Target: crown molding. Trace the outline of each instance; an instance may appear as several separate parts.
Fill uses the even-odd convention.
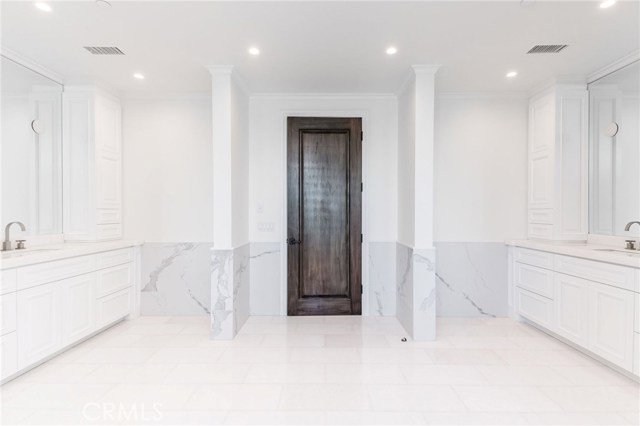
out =
[[[587,84],[590,84],[622,68],[635,62],[640,60],[640,50],[637,50],[613,62],[591,74],[587,76]]]
[[[506,91],[504,92],[436,92],[436,99],[453,99],[468,100],[479,99],[477,100],[486,99],[502,99],[509,100],[507,99],[521,100],[529,98],[529,93],[524,91]]]
[[[298,100],[317,99],[346,100],[384,100],[397,99],[395,94],[391,93],[255,93],[250,96],[251,100],[272,100]]]
[[[0,55],[11,61],[27,68],[63,86],[64,82],[63,76],[43,66],[29,58],[5,46],[0,46]]]
[[[441,68],[441,64],[431,64],[429,65],[412,65],[413,70],[416,75],[421,74],[435,75],[440,68]]]

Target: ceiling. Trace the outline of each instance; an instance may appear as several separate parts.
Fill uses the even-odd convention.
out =
[[[601,9],[598,2],[494,1],[387,2],[331,1],[266,2],[112,1],[112,7],[99,6],[93,0],[64,2],[51,1],[52,12],[39,11],[30,1],[1,1],[1,44],[62,75],[65,82],[101,82],[123,93],[183,93],[209,91],[210,79],[206,65],[233,65],[252,93],[394,93],[403,84],[412,64],[441,64],[436,83],[440,92],[489,92],[528,91],[553,79],[588,75],[624,56],[640,49],[640,2],[623,0],[608,9]],[[559,54],[525,55],[534,44],[570,44]],[[82,46],[118,46],[126,56],[92,56]],[[260,56],[250,56],[246,50],[253,45],[260,47]],[[384,50],[392,44],[399,49],[396,55],[388,56]],[[518,77],[505,79],[506,71],[518,70]],[[138,81],[131,76],[139,71],[147,77]]]

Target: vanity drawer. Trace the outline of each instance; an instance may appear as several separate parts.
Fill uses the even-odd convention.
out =
[[[526,264],[516,263],[515,266],[515,282],[516,286],[526,289],[530,291],[546,297],[550,299],[554,298],[554,275],[553,271]]]
[[[0,337],[0,381],[12,375],[18,371],[17,352],[17,333],[15,332]]]
[[[16,294],[15,292],[0,296],[0,335],[4,335],[11,332],[15,331],[16,329],[17,309]]]
[[[133,261],[133,249],[129,248],[124,249],[111,251],[97,254],[97,268],[101,269],[117,265],[119,265]]]
[[[97,327],[101,328],[128,315],[131,311],[131,301],[132,291],[131,287],[126,289],[98,299],[97,303],[96,320]]]
[[[56,281],[94,271],[95,269],[95,255],[89,255],[33,265],[17,269],[17,284],[18,290],[22,290],[42,284]]]
[[[96,226],[96,235],[98,240],[112,240],[121,238],[122,232],[122,228],[120,224],[104,224]]]
[[[0,271],[0,294],[10,293],[16,291],[17,287],[17,269],[9,269]]]
[[[555,256],[555,270],[562,273],[575,276],[597,282],[632,291],[638,291],[638,283],[635,282],[635,271],[631,268],[594,261],[560,255]]]
[[[553,214],[553,209],[528,209],[528,223],[533,224],[552,224]]]
[[[133,282],[133,265],[130,263],[125,264],[104,269],[97,271],[98,297],[105,296],[131,286]]]
[[[121,223],[121,209],[96,209],[96,220],[97,224],[117,224]]]
[[[520,288],[516,288],[516,304],[519,315],[528,319],[550,330],[553,330],[554,324],[554,316],[553,301],[547,298]]]
[[[515,260],[518,262],[536,266],[549,269],[553,269],[554,263],[553,259],[554,255],[551,253],[523,248],[517,247],[515,253]]]

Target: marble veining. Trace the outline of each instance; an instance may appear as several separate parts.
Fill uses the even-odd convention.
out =
[[[211,308],[211,284],[209,270],[209,253],[211,244],[187,242],[175,243],[158,243],[150,242],[142,246],[141,257],[142,286],[140,295],[141,315],[209,315]]]
[[[233,250],[212,250],[211,257],[211,275],[212,291],[211,296],[212,300],[211,321],[211,335],[212,339],[232,339],[234,336],[233,303]]]
[[[482,242],[467,243],[463,242],[437,242],[436,246],[438,251],[438,256],[436,264],[437,290],[437,301],[438,315],[455,317],[466,316],[505,317],[508,313],[507,247],[502,243]]]
[[[279,242],[259,242],[250,244],[250,248],[249,259],[251,272],[249,282],[250,291],[249,300],[249,305],[250,315],[281,315],[282,299],[281,285],[283,285],[281,279],[281,246]]]
[[[233,253],[234,263],[233,301],[234,311],[234,334],[236,334],[249,317],[250,312],[250,246],[248,243],[234,249],[234,255]]]
[[[376,316],[395,316],[396,312],[396,242],[369,242],[369,315]]]

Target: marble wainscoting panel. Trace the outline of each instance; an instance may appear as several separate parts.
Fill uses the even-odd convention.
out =
[[[369,242],[369,316],[396,316],[396,242]]]
[[[211,249],[211,338],[215,340],[232,340],[235,336],[234,313],[234,250],[228,249]]]
[[[234,269],[234,294],[233,298],[234,312],[234,336],[239,331],[249,317],[250,309],[250,244],[247,243],[234,249],[233,259]]]
[[[397,261],[396,272],[397,291],[396,298],[396,316],[411,337],[417,341],[435,340],[436,294],[435,271],[435,248],[419,249],[409,247],[397,242],[397,252],[396,257]]]
[[[438,316],[447,317],[471,317],[475,316],[504,317],[508,316],[508,285],[507,248],[504,243],[495,242],[436,242],[438,254],[436,266],[437,286],[437,304]]]
[[[250,279],[250,315],[257,316],[276,316],[282,314],[281,273],[281,244],[278,242],[260,242],[250,244],[250,266],[251,270]]]
[[[436,320],[436,280],[435,276],[436,254],[436,248],[430,248],[426,249],[413,249],[413,339],[419,341],[426,341],[435,340]]]
[[[211,310],[211,290],[210,257],[211,243],[167,243],[147,242],[141,248],[141,272],[140,315],[209,315]]]
[[[412,336],[413,334],[413,249],[398,242],[396,245],[396,316],[407,332]]]

